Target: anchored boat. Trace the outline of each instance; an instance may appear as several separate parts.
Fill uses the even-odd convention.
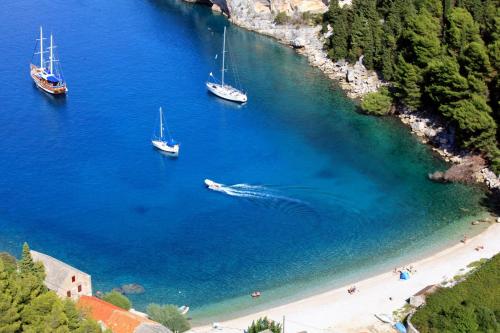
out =
[[[225,64],[226,42],[226,27],[224,27],[223,48],[222,56],[221,79],[221,83],[211,82],[206,82],[206,85],[209,91],[217,96],[222,98],[228,100],[236,102],[243,103],[247,102],[247,94],[225,83],[225,70],[226,72]],[[215,80],[216,80],[212,73],[208,74]]]
[[[164,125],[162,108],[160,107],[159,111],[160,117],[160,136],[157,138],[153,138],[152,142],[153,146],[160,150],[175,156],[177,156],[179,152],[179,144],[175,142],[175,141],[170,134],[168,127],[165,122],[168,138],[164,138]]]
[[[53,37],[51,33],[50,38],[50,46],[45,51],[43,45],[43,40],[44,40],[42,27],[40,27],[40,39],[36,39],[39,41],[39,52],[34,53],[40,55],[40,62],[39,67],[32,62],[30,65],[30,74],[37,87],[48,93],[56,95],[65,94],[68,90],[62,74],[62,70],[58,60],[55,57],[54,48],[56,47],[53,43]],[[49,52],[49,60],[44,59],[44,54]]]

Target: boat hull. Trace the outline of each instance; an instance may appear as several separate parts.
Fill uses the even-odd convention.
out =
[[[165,143],[165,142],[158,140],[152,140],[152,145],[156,148],[160,150],[169,154],[177,156],[179,152],[179,145],[177,144],[173,146],[170,146]]]
[[[68,89],[67,89],[66,85],[58,86],[54,86],[47,81],[37,76],[37,74],[41,72],[42,70],[38,67],[32,64],[31,63],[30,69],[30,73],[31,77],[35,83],[38,88],[50,94],[57,95],[62,95],[67,93]]]
[[[222,85],[210,82],[207,82],[206,85],[209,91],[215,95],[221,98],[234,102],[243,103],[247,102],[247,95],[240,91],[230,86],[226,85],[222,86]]]

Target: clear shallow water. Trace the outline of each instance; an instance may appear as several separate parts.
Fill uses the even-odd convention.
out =
[[[138,283],[146,287],[146,294],[132,297],[136,307],[142,310],[149,302],[190,304],[198,320],[226,310],[239,311],[254,305],[247,295],[254,290],[265,291],[257,305],[295,295],[313,285],[312,281],[339,281],[391,263],[414,252],[457,237],[467,227],[466,218],[480,213],[481,192],[461,185],[441,185],[428,182],[426,174],[444,166],[394,121],[363,116],[354,112],[355,108],[324,76],[291,50],[261,36],[230,26],[228,30],[229,45],[251,102],[241,107],[213,98],[203,87],[208,73],[219,67],[213,56],[219,52],[225,18],[211,15],[207,8],[170,1],[119,0],[111,2],[66,0],[33,2],[7,0],[0,5],[0,27],[3,49],[0,55],[0,74],[5,80],[0,89],[0,122],[3,134],[0,143],[0,249],[19,252],[22,241],[93,274],[94,290],[107,290],[125,283]],[[70,92],[66,98],[55,99],[37,90],[29,78],[29,63],[40,23],[48,33],[53,30]],[[173,135],[182,143],[180,157],[175,161],[153,150],[149,141],[156,123],[158,105],[164,105]],[[233,187],[240,195],[228,195],[204,189],[203,181],[207,177],[228,185],[245,184],[259,188]]]

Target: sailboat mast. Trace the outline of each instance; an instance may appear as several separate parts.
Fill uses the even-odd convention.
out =
[[[40,26],[40,68],[42,68],[44,67],[43,58],[43,35],[42,26]]]
[[[49,57],[50,61],[50,73],[53,74],[53,37],[51,33],[50,38],[50,59]]]
[[[163,137],[163,128],[162,117],[163,119],[162,113],[162,109],[161,106],[159,110],[160,112],[160,138],[162,141]]]
[[[224,27],[223,44],[223,50],[222,57],[223,55],[222,62],[222,68],[221,72],[222,82],[222,86],[224,86],[224,82],[225,64],[225,53],[226,33],[226,27]]]

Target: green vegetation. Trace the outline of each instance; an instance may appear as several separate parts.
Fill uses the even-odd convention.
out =
[[[151,319],[165,326],[171,330],[175,333],[179,332],[180,333],[184,332],[190,329],[190,324],[185,316],[181,314],[177,306],[173,305],[165,305],[161,306],[157,304],[150,304],[147,308],[147,313]]]
[[[61,300],[53,291],[48,291],[43,282],[45,276],[43,265],[34,262],[30,254],[28,245],[24,243],[21,261],[17,263],[12,261],[12,256],[2,253],[0,257],[0,333],[19,333],[23,332],[32,333],[67,333],[71,332],[80,333],[98,333],[102,332],[98,324],[92,320],[86,319],[84,315],[77,310],[74,303],[70,300]],[[13,264],[15,268],[11,269]]]
[[[363,99],[361,105],[361,109],[365,112],[369,114],[376,115],[386,115],[390,113],[392,108],[392,99],[387,89],[388,88],[381,88],[379,92],[375,92],[367,94]]]
[[[423,109],[441,116],[456,129],[457,142],[463,147],[484,154],[489,160],[493,170],[500,173],[500,152],[498,147],[500,112],[500,0],[402,0],[398,1],[384,0],[353,0],[352,6],[339,7],[338,2],[333,0],[324,16],[324,28],[329,24],[332,28],[332,34],[326,42],[329,56],[334,60],[345,59],[353,63],[359,56],[364,55],[363,62],[367,68],[379,71],[392,84],[389,94],[396,102],[413,110]],[[368,95],[363,109],[369,113],[386,114],[389,98],[383,93]]]
[[[291,17],[287,16],[286,12],[280,12],[275,16],[274,23],[278,25],[282,25],[288,23]]]
[[[262,318],[260,318],[256,321],[252,321],[252,324],[248,327],[247,332],[248,333],[258,333],[268,329],[272,331],[274,333],[280,333],[282,332],[282,328],[280,323],[276,323],[275,321],[271,320],[270,320],[266,317]]]
[[[412,318],[412,322],[421,333],[445,332],[470,333],[483,332],[492,333],[500,331],[500,284],[498,278],[500,274],[500,255],[497,255],[490,260],[482,264],[474,264],[473,266],[481,265],[467,276],[465,280],[450,288],[442,288],[427,298],[426,305],[418,310]]]
[[[132,307],[132,303],[131,302],[127,297],[120,293],[116,291],[112,291],[107,293],[101,298],[105,301],[123,309],[128,310]]]

